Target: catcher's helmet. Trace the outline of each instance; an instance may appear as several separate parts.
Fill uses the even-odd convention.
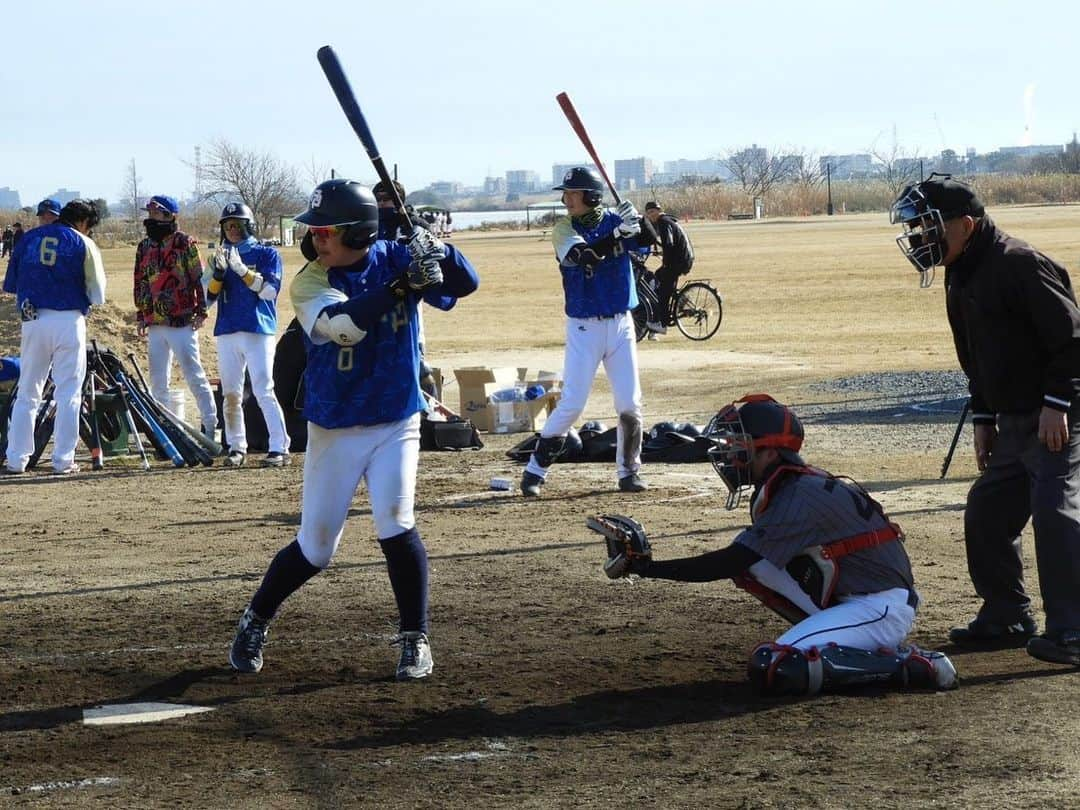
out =
[[[567,171],[561,184],[553,187],[553,190],[568,191],[585,191],[584,202],[588,205],[597,206],[602,198],[604,186],[602,179],[596,171],[587,167],[575,167]]]
[[[377,203],[370,189],[355,181],[340,178],[326,181],[315,187],[309,199],[308,209],[294,217],[296,221],[315,227],[342,225],[349,226],[343,235],[342,242],[347,248],[360,249],[373,243],[377,237],[379,220]]]
[[[715,415],[706,430],[706,434],[714,443],[707,453],[715,470],[729,490],[726,507],[733,510],[738,504],[743,490],[754,485],[750,471],[750,464],[756,449],[775,448],[787,464],[805,465],[799,453],[804,439],[804,429],[798,417],[789,409],[766,394],[749,394],[727,406]]]
[[[255,219],[252,210],[245,204],[241,202],[231,202],[223,207],[219,221],[219,226],[221,226],[221,238],[224,242],[225,237],[224,230],[224,222],[228,219],[233,219],[245,221],[245,233],[250,236],[254,235],[255,229]]]
[[[986,211],[975,192],[966,184],[952,179],[950,175],[933,173],[928,180],[907,185],[890,208],[890,223],[903,225],[904,231],[895,240],[905,256],[920,273],[920,287],[929,287],[934,277],[933,268],[941,264],[947,251],[944,222],[963,216],[982,217]]]

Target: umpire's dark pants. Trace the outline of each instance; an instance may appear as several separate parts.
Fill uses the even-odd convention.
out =
[[[683,271],[677,268],[673,268],[662,265],[655,272],[655,277],[657,281],[657,295],[659,300],[657,318],[663,325],[670,326],[675,324],[669,315],[671,302],[680,275]]]
[[[987,469],[970,489],[965,514],[965,540],[970,576],[978,594],[985,602],[978,615],[985,621],[1008,624],[1019,620],[1031,607],[1024,586],[1020,535],[1030,516],[1032,520],[1041,592],[1046,616],[1046,633],[1080,629],[1080,406],[1074,405],[1069,417],[1069,445],[1060,452],[1051,452],[1037,439],[1039,412],[998,415],[998,433]]]

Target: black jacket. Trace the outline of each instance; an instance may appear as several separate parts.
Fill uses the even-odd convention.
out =
[[[692,246],[688,237],[676,218],[667,214],[661,214],[654,226],[657,236],[657,240],[663,255],[662,264],[665,269],[678,271],[679,275],[687,274],[693,266],[694,254]]]
[[[975,422],[992,423],[994,413],[1024,413],[1046,406],[1067,412],[1080,391],[1080,314],[1067,270],[1026,243],[1002,232],[988,216],[981,219],[962,256],[945,270],[947,310],[958,358],[968,378]]]

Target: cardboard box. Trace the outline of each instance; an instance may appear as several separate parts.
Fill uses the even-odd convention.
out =
[[[491,432],[494,422],[494,410],[490,406],[490,396],[494,391],[513,386],[518,380],[518,369],[512,368],[466,367],[454,371],[459,386],[460,402],[459,414],[464,418],[471,420],[478,430]]]
[[[467,367],[454,371],[460,390],[460,414],[471,421],[481,431],[502,433],[533,432],[540,429],[556,405],[561,394],[561,379],[557,372],[540,371],[530,375],[528,368],[484,367]],[[494,393],[517,387],[525,388],[537,384],[542,385],[547,393],[532,400],[500,401],[491,399]]]

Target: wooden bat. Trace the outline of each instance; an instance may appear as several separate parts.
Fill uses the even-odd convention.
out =
[[[392,197],[395,207],[403,219],[404,229],[409,236],[414,232],[414,226],[405,209],[405,205],[396,188],[381,156],[372,134],[338,58],[330,45],[319,48],[317,58],[342,110],[368,155],[379,178]]]
[[[577,135],[605,181],[617,205],[621,202],[621,198],[606,171],[603,163],[600,159],[584,125],[574,106],[566,92],[557,94],[556,99],[567,118],[572,128]]]

